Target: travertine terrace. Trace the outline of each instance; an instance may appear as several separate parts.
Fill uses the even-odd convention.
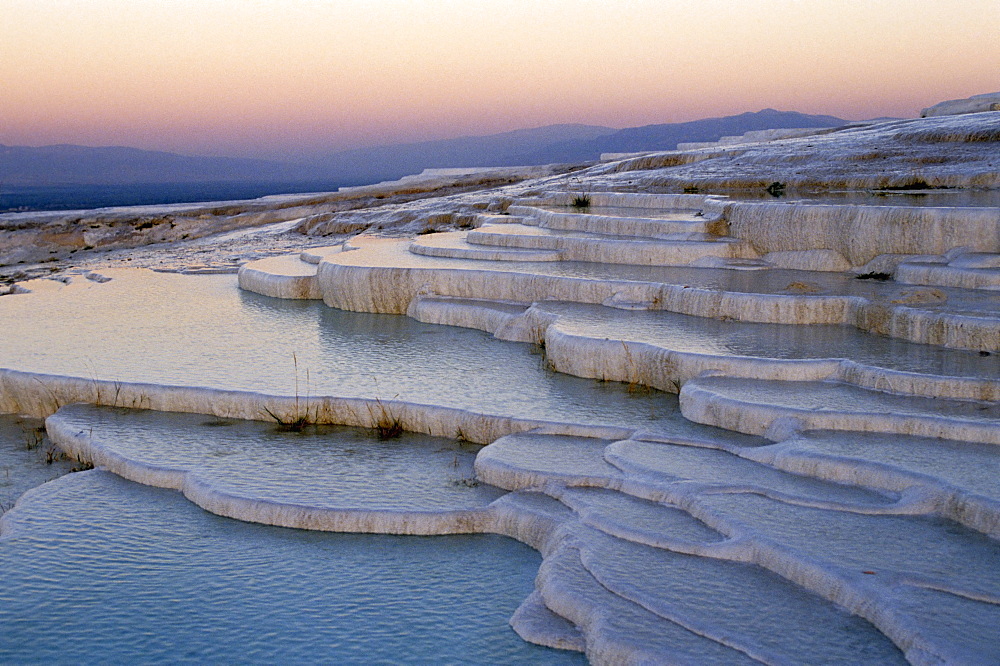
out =
[[[370,214],[395,236],[370,232],[298,253],[247,263],[238,272],[242,290],[282,299],[319,300],[337,310],[405,316],[420,322],[483,330],[502,340],[535,344],[554,372],[628,386],[627,394],[676,393],[675,411],[638,423],[520,413],[514,407],[446,404],[431,393],[392,400],[324,391],[292,396],[204,385],[191,378],[172,385],[39,373],[13,367],[0,371],[1,411],[46,416],[49,436],[72,455],[140,483],[177,489],[207,511],[242,520],[314,530],[427,534],[490,532],[518,538],[543,553],[535,590],[510,621],[524,640],[583,653],[595,663],[991,663],[1000,659],[1000,204],[1000,112],[861,125],[809,135],[629,157],[490,190]],[[222,468],[195,442],[158,457],[157,447],[178,425],[148,410],[212,414],[226,418],[298,420],[380,428],[389,417],[406,430],[480,443],[473,466],[476,496],[401,494],[383,506],[359,483],[331,500],[311,492],[313,485],[336,484],[336,469],[299,451],[302,487],[274,489],[267,480],[283,471],[280,458]],[[364,212],[311,211],[298,225],[305,234],[337,234],[364,220]],[[135,407],[145,410],[123,413],[73,402]],[[420,449],[405,449],[407,464],[419,467]]]

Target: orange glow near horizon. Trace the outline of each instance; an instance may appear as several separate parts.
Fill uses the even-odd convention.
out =
[[[69,144],[124,145],[186,153],[290,157],[325,150],[496,132],[557,123],[583,123],[621,127],[722,116],[769,107],[857,119],[881,116],[912,116],[936,102],[1000,89],[1000,2],[989,0],[570,0],[352,0],[4,0],[0,6],[0,143],[15,145]]]

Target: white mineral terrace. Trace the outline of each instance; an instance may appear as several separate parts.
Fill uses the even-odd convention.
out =
[[[891,152],[884,178],[865,162],[857,180],[865,185],[900,186],[922,158],[924,184],[996,186],[986,149],[1000,141],[999,120],[974,113],[860,127],[773,142],[622,158],[570,177],[545,177],[468,212],[464,229],[394,238],[360,235],[338,245],[247,263],[233,276],[170,276],[115,270],[62,284],[30,283],[0,302],[14,335],[0,358],[0,412],[46,417],[48,437],[73,456],[140,484],[173,489],[209,512],[243,521],[311,530],[415,535],[485,533],[509,536],[539,550],[543,559],[532,592],[509,621],[529,643],[582,652],[594,663],[854,663],[977,664],[1000,662],[1000,209],[988,206],[921,206],[742,201],[719,196],[611,191],[681,181],[702,161],[701,184],[759,178],[763,164],[787,175],[785,159],[809,141],[851,155],[875,144]],[[834,187],[854,177],[830,167],[811,176]],[[378,440],[366,429],[405,428],[401,439]],[[732,148],[729,173],[716,153]],[[955,163],[933,160],[946,147]]]
[[[735,203],[698,195],[590,194],[589,206],[571,206],[571,195],[562,192],[510,205],[510,224],[492,214],[477,229],[398,240],[357,237],[342,249],[242,268],[242,288],[290,298],[321,297],[328,305],[349,310],[406,314],[422,321],[482,329],[504,339],[542,343],[553,370],[679,392],[681,413],[689,420],[777,441],[769,446],[723,438],[592,439],[556,434],[511,434],[490,444],[476,457],[477,478],[508,490],[542,492],[573,510],[560,521],[558,548],[547,544],[537,592],[513,621],[528,640],[567,646],[568,638],[545,637],[543,615],[554,612],[580,629],[588,656],[595,660],[708,658],[708,647],[690,647],[691,636],[666,638],[673,625],[760,662],[881,661],[896,658],[876,642],[866,643],[869,655],[837,653],[849,643],[822,628],[822,612],[795,606],[817,602],[778,590],[789,583],[865,618],[915,663],[988,661],[1000,655],[1000,579],[996,578],[1000,531],[1000,408],[1000,308],[994,275],[1000,260],[1000,213],[994,208]],[[726,562],[752,563],[732,589]],[[787,653],[791,644],[817,650],[809,655]],[[751,600],[769,598],[768,613]]]
[[[1000,255],[998,210],[968,207],[955,209],[778,204],[727,204],[720,213],[717,199],[680,195],[617,195],[614,200],[635,203],[631,210],[616,206],[617,217],[599,212],[552,213],[539,207],[513,206],[519,221],[531,221],[545,230],[554,215],[588,238],[501,231],[500,225],[489,225],[468,233],[448,234],[439,242],[431,235],[415,241],[358,237],[343,247],[345,251],[266,260],[245,265],[239,273],[242,288],[281,298],[322,298],[330,306],[354,311],[402,314],[422,295],[524,302],[555,300],[603,304],[619,308],[661,310],[704,317],[784,324],[843,324],[913,342],[984,351],[1000,350],[1000,296],[995,290],[864,280],[838,270],[854,266],[863,273],[891,271],[922,246],[953,256],[975,257],[980,265]],[[688,221],[652,218],[639,204],[674,205]],[[821,230],[811,237],[799,228],[840,228],[837,234],[851,260],[832,248]],[[761,251],[737,251],[740,243],[717,235],[714,243],[705,237],[726,228],[741,228],[740,239]],[[870,229],[897,225],[907,233],[887,234],[874,246],[865,242]],[[676,225],[692,224],[693,239],[663,240],[679,233]],[[560,204],[567,195],[552,195],[547,200]],[[512,238],[521,243],[515,251],[508,243]],[[607,236],[610,219],[617,235]],[[970,246],[980,252],[961,255]]]

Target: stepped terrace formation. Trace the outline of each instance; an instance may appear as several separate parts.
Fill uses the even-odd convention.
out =
[[[303,250],[244,263],[237,275],[175,275],[116,269],[113,255],[82,277],[21,283],[0,305],[12,339],[0,356],[0,412],[46,419],[47,436],[71,457],[101,468],[40,486],[3,517],[0,550],[68,528],[40,517],[46,504],[71,513],[82,491],[165,521],[180,509],[162,499],[143,504],[121,479],[176,491],[209,513],[250,523],[314,531],[402,535],[490,534],[513,538],[541,553],[537,575],[509,622],[525,641],[561,651],[520,653],[517,659],[547,661],[580,653],[594,663],[991,663],[1000,660],[1000,142],[1000,113],[972,113],[849,127],[815,134],[613,159],[570,173],[546,175],[506,186],[352,211],[313,211],[294,222]],[[93,340],[86,357],[69,350]],[[28,578],[15,564],[4,575]]]

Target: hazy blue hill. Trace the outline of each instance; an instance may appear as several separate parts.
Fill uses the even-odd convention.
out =
[[[618,130],[601,126],[565,124],[480,136],[375,147],[332,153],[300,164],[254,159],[191,156],[123,147],[89,147],[70,145],[31,147],[0,145],[0,189],[21,186],[113,185],[118,186],[137,184],[251,182],[255,183],[316,181],[361,183],[395,178],[427,168],[504,166],[596,160],[602,152],[624,152],[674,149],[678,142],[709,141],[754,130],[795,127],[832,127],[847,123],[842,119],[766,109],[760,112],[681,123],[652,125]]]
[[[70,145],[31,147],[0,145],[0,210],[85,208],[100,206],[214,200],[260,196],[265,194],[331,190],[340,185],[354,185],[393,179],[429,168],[528,165],[598,160],[600,153],[674,149],[679,142],[709,141],[754,130],[785,128],[833,127],[848,123],[840,118],[766,109],[758,112],[682,123],[658,124],[619,130],[602,126],[563,124],[490,135],[375,147],[333,153],[297,164],[269,160],[192,156],[122,147],[89,147]]]
[[[460,167],[521,165],[520,156],[560,142],[591,140],[603,134],[615,132],[613,128],[582,125],[555,125],[492,135],[376,147],[333,153],[301,164],[253,159],[193,156],[123,147],[89,147],[74,145],[34,147],[0,145],[0,193],[18,187],[105,186],[230,182],[253,183],[325,181],[355,184],[399,177],[433,167]]]
[[[265,182],[217,181],[158,183],[9,186],[0,184],[0,213],[33,210],[49,211],[87,209],[120,206],[147,205],[253,199],[268,195],[335,191],[342,186],[364,184],[351,181],[276,181]]]
[[[749,112],[738,115],[679,123],[657,124],[625,129],[583,141],[567,141],[522,155],[526,163],[545,163],[596,160],[604,152],[630,152],[664,150],[673,150],[680,142],[702,142],[715,141],[724,136],[740,135],[749,131],[786,128],[817,128],[841,126],[850,122],[833,116],[804,114],[766,109],[758,112]]]
[[[89,147],[73,145],[56,145],[40,147],[8,146],[0,145],[0,186],[80,185],[129,184],[293,180],[301,175],[287,165],[272,161],[234,158],[188,156],[165,152],[143,150],[125,147]]]
[[[525,155],[543,151],[548,147],[564,143],[587,142],[617,131],[608,127],[574,124],[562,124],[489,135],[367,148],[335,153],[312,161],[309,166],[324,176],[337,178],[350,176],[366,180],[384,180],[418,172],[427,168],[497,166],[512,166],[529,164],[523,161]],[[551,161],[545,161],[532,164],[547,164]]]

